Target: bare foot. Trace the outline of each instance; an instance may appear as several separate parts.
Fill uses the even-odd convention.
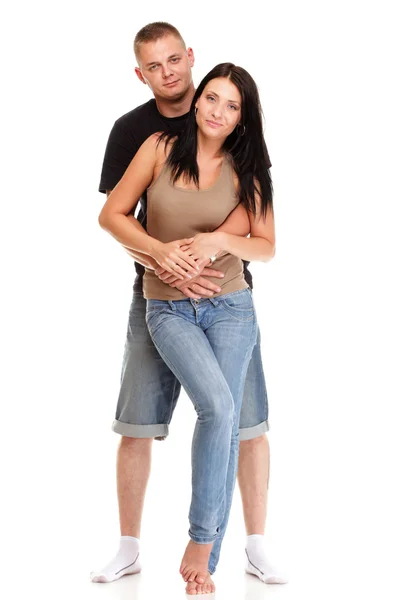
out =
[[[191,540],[190,540],[185,551],[180,568],[180,572],[184,580],[190,582],[195,581],[199,584],[204,584],[209,574],[208,571],[208,563],[210,554],[213,544],[198,544]]]
[[[188,583],[186,587],[186,593],[189,595],[206,594],[215,593],[215,585],[211,578],[210,574],[208,573],[206,580],[203,584],[199,584],[195,581]]]

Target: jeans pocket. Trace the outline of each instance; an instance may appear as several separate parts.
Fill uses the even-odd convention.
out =
[[[236,319],[242,321],[249,321],[253,319],[255,312],[252,296],[249,290],[245,290],[245,292],[233,294],[230,294],[222,299],[218,297],[223,308]]]
[[[157,301],[149,301],[147,304],[146,316],[145,317],[146,323],[151,336],[162,322],[162,318],[166,316],[171,310],[167,302]]]

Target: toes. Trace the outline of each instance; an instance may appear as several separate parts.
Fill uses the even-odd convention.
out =
[[[188,581],[192,582],[193,581],[197,581],[198,584],[199,582],[197,578],[196,580],[196,577],[198,573],[196,570],[191,570],[188,577]]]
[[[192,583],[188,583],[186,587],[186,593],[190,595],[196,595],[197,591],[196,590],[197,585],[196,582],[190,582]]]
[[[195,578],[196,582],[202,584],[205,582],[207,575],[200,572],[198,572],[196,577]]]
[[[203,591],[203,585],[199,585],[199,583],[196,588],[196,592],[199,594],[205,593]]]

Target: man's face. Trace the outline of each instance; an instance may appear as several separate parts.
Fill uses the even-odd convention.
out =
[[[140,66],[135,69],[137,75],[141,81],[149,86],[156,98],[176,101],[181,99],[186,93],[192,82],[192,74],[191,69],[194,63],[194,56],[191,48],[185,49],[181,41],[173,35],[168,35],[155,41],[141,44],[139,50],[138,62]]]

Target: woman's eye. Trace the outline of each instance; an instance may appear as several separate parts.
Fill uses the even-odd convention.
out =
[[[212,96],[207,96],[207,99],[210,101],[214,101],[214,97]]]
[[[237,110],[237,107],[233,105],[229,105],[229,107],[233,110]]]

